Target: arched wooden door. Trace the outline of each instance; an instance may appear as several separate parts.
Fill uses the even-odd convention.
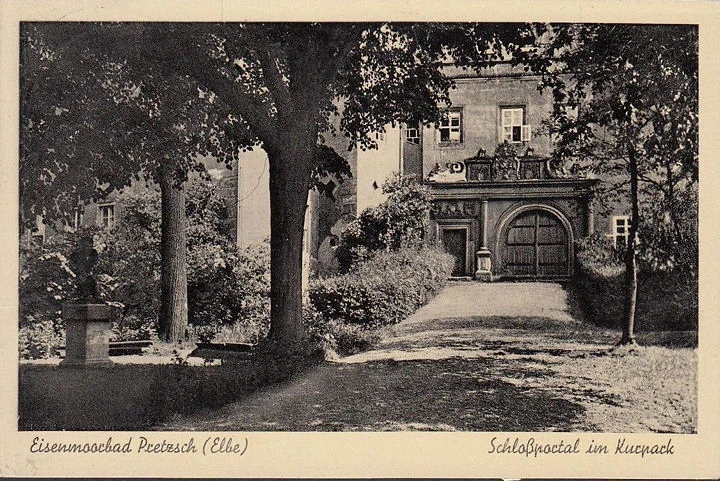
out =
[[[569,274],[569,257],[568,234],[562,222],[552,213],[542,210],[531,210],[521,213],[511,221],[507,229],[503,247],[502,260],[504,269],[512,276],[532,277],[561,276]]]

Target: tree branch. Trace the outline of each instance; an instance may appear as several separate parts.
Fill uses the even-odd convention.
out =
[[[148,57],[157,62],[164,70],[188,76],[194,79],[202,86],[210,90],[252,127],[253,133],[262,140],[274,137],[277,133],[277,125],[270,116],[270,105],[258,96],[242,90],[242,85],[236,80],[236,75],[222,59],[213,59],[209,46],[201,40],[207,35],[207,30],[193,31],[191,25],[187,31],[181,30],[147,27],[143,32],[146,36],[144,42],[149,45],[163,46],[172,45],[172,49],[162,48],[147,48],[142,51],[142,55],[131,56],[130,60],[142,67],[147,64]],[[227,61],[234,62],[234,57],[228,57]]]
[[[263,140],[277,136],[277,128],[276,124],[269,115],[269,107],[265,102],[259,101],[258,97],[243,91],[239,88],[239,84],[234,78],[231,71],[225,66],[219,65],[206,61],[200,61],[193,56],[188,56],[182,67],[184,72],[212,91],[232,109],[237,111],[240,115],[251,127],[256,135]],[[225,72],[224,76],[221,72]]]
[[[293,108],[292,102],[289,93],[288,87],[277,64],[280,59],[280,49],[276,48],[273,44],[260,45],[254,51],[258,58],[268,88],[272,94],[277,110],[281,110],[291,112]]]

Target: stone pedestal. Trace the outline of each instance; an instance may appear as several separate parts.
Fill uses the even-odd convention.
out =
[[[104,304],[68,304],[63,306],[62,315],[66,323],[66,352],[65,359],[59,364],[63,366],[105,366],[113,364],[109,359],[109,349],[110,327],[112,308]]]
[[[493,280],[492,276],[491,253],[488,249],[483,247],[478,251],[476,253],[477,266],[477,270],[475,273],[475,279],[480,280],[486,282],[492,282]]]

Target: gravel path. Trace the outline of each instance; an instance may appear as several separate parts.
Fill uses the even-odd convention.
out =
[[[285,384],[270,387],[217,410],[174,419],[155,428],[159,430],[242,431],[384,431],[413,430],[454,431],[594,431],[599,430],[691,432],[694,428],[694,417],[678,412],[645,417],[633,401],[615,387],[612,376],[595,376],[625,361],[607,355],[617,334],[591,328],[575,319],[572,299],[561,285],[553,283],[484,284],[472,282],[455,282],[409,319],[393,327],[375,349],[322,365]],[[695,384],[671,387],[682,394]],[[619,411],[613,424],[607,424],[608,413]],[[626,417],[636,420],[628,427]]]

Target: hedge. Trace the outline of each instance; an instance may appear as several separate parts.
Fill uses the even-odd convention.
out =
[[[446,283],[454,263],[452,256],[436,248],[426,247],[422,248],[406,248],[395,251],[379,251],[366,260],[357,264],[347,273],[314,281],[311,285],[308,292],[310,304],[327,319],[336,319],[346,323],[372,328],[393,324],[401,321],[430,300]]]
[[[696,330],[698,325],[698,280],[695,272],[687,270],[655,271],[645,269],[638,272],[638,294],[635,323],[635,331],[674,330]],[[616,257],[606,255],[597,240],[590,241],[591,245],[579,245],[575,273],[575,283],[586,317],[595,324],[605,327],[619,328],[624,315],[625,293],[625,268]]]

